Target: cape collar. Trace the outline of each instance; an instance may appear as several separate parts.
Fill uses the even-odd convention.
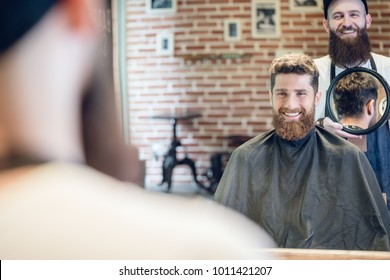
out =
[[[294,140],[287,140],[275,133],[276,141],[282,145],[290,146],[292,147],[299,148],[305,145],[315,134],[315,128],[313,127],[308,133],[307,135],[300,139]]]

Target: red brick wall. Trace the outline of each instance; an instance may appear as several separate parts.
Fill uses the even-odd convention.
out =
[[[152,115],[169,112],[201,112],[203,117],[188,121],[179,122],[177,132],[185,149],[181,146],[179,156],[182,157],[184,149],[196,162],[198,173],[204,173],[209,165],[209,158],[212,153],[230,151],[226,136],[239,134],[253,136],[272,128],[268,92],[268,75],[267,70],[272,59],[281,51],[288,49],[300,50],[315,57],[327,54],[327,36],[322,25],[323,9],[315,11],[290,11],[288,0],[281,0],[281,38],[267,39],[251,38],[251,0],[177,0],[177,13],[170,15],[146,14],[145,9],[145,0],[127,0],[127,54],[128,88],[131,142],[140,148],[140,156],[147,161],[146,184],[155,184],[161,181],[161,158],[154,160],[152,147],[154,144],[161,153],[168,147],[171,136],[171,126],[169,121],[152,119]],[[390,56],[390,1],[369,0],[369,8],[374,22],[369,32],[375,52]],[[155,50],[156,34],[162,31],[174,32],[175,40],[174,56],[158,56]],[[242,31],[241,40],[237,42],[225,42],[223,38],[223,20],[228,18],[240,19]],[[242,59],[226,59],[188,60],[188,55],[219,55],[229,53],[241,54],[246,53],[250,56]],[[190,170],[186,167],[177,167],[174,172],[174,183],[182,183],[191,182]]]

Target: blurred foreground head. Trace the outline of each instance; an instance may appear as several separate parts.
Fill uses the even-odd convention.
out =
[[[0,2],[0,169],[32,163],[60,160],[84,162],[101,171],[123,180],[134,181],[138,174],[136,163],[138,151],[133,147],[125,147],[120,130],[115,105],[110,61],[102,53],[102,20],[101,13],[104,7],[101,1],[77,0],[17,0]]]
[[[3,165],[17,165],[21,162],[29,162],[55,160],[69,160],[83,162],[84,158],[82,147],[80,131],[80,101],[85,88],[89,81],[96,56],[96,52],[100,36],[99,26],[93,12],[100,7],[100,1],[74,0],[65,0],[61,1],[47,0],[28,1],[17,0],[15,1],[2,1],[0,5],[0,92],[0,155]]]

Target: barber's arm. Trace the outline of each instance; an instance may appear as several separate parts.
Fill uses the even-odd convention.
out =
[[[348,133],[342,130],[343,126],[342,124],[335,122],[334,122],[328,117],[327,117],[317,120],[316,124],[337,135],[344,138],[362,138],[362,136],[360,135],[356,135]]]

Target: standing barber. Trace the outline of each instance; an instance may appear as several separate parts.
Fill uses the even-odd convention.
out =
[[[347,68],[358,67],[363,67],[375,70],[383,76],[385,80],[390,81],[390,58],[371,52],[371,46],[367,30],[371,27],[372,18],[368,11],[368,6],[366,0],[323,0],[324,14],[323,25],[329,36],[329,55],[314,60],[320,73],[319,87],[325,94],[332,79]],[[390,134],[388,122],[373,132],[367,135],[367,149],[366,154],[375,172],[383,193],[387,196],[387,206],[390,211],[390,176],[387,175],[390,170]],[[334,122],[328,118],[322,119],[325,115],[325,104],[326,96],[324,93],[316,112],[316,119],[327,129],[343,137],[351,137],[353,136],[341,130],[343,125]]]

